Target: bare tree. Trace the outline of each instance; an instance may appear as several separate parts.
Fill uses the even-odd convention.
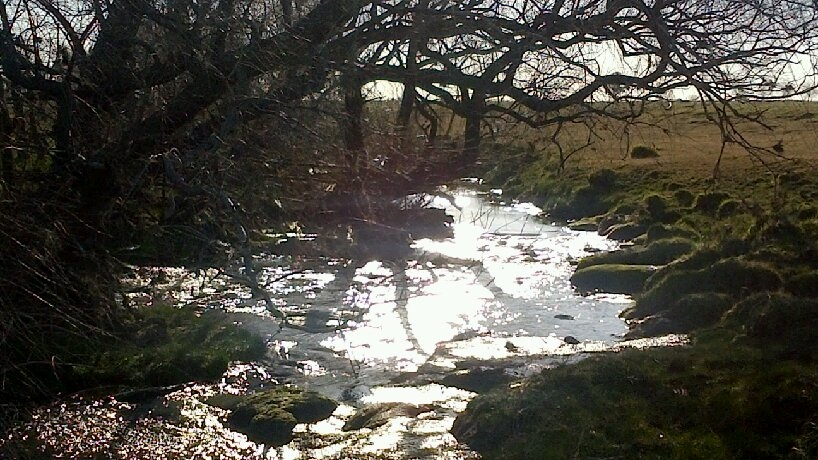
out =
[[[492,112],[535,127],[581,121],[590,114],[621,119],[635,119],[644,109],[644,102],[660,98],[671,91],[685,90],[696,93],[725,127],[727,137],[743,139],[729,120],[743,115],[730,105],[739,96],[757,99],[783,98],[804,95],[816,86],[814,68],[800,67],[801,74],[792,74],[800,61],[815,55],[817,10],[810,2],[795,1],[613,0],[475,0],[464,2],[382,2],[382,9],[391,12],[388,33],[381,29],[363,31],[373,41],[400,41],[412,36],[418,57],[410,72],[394,55],[395,47],[380,47],[386,50],[379,59],[370,59],[368,70],[371,79],[384,79],[416,86],[467,119]],[[474,123],[467,123],[466,148],[473,149]]]

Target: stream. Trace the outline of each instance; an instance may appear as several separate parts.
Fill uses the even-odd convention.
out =
[[[613,250],[617,244],[591,232],[578,232],[540,222],[540,210],[529,204],[502,202],[499,190],[491,194],[462,187],[428,199],[433,206],[444,208],[453,216],[453,239],[414,241],[412,258],[358,263],[350,260],[267,255],[259,256],[259,283],[268,291],[276,307],[286,314],[295,326],[282,328],[263,300],[252,296],[251,290],[213,270],[193,272],[178,268],[146,268],[134,284],[147,283],[156,270],[164,270],[171,302],[184,307],[223,309],[239,324],[266,338],[270,350],[265,362],[233,364],[220,383],[190,384],[145,408],[113,399],[69,399],[38,410],[30,423],[10,436],[42,445],[66,458],[368,459],[447,459],[480,458],[448,433],[452,423],[476,393],[464,389],[479,383],[481,378],[513,379],[572,362],[591,352],[613,350],[619,347],[664,345],[675,338],[621,342],[628,326],[616,315],[632,302],[627,296],[607,295],[578,296],[569,283],[573,261],[594,252]],[[331,418],[315,424],[296,426],[296,438],[284,447],[266,448],[225,427],[226,411],[201,402],[219,392],[241,392],[284,383],[317,391],[341,403]],[[395,403],[379,424],[364,428],[344,430],[344,425],[359,409],[382,403]],[[148,295],[135,293],[130,301],[150,304]],[[289,235],[296,239],[309,239],[310,235]]]

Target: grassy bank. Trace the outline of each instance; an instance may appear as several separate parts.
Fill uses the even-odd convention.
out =
[[[485,161],[489,181],[514,195],[530,198],[549,212],[552,220],[568,222],[634,244],[623,251],[593,256],[580,262],[573,282],[584,291],[626,291],[635,294],[635,306],[622,313],[631,325],[629,336],[648,336],[674,332],[691,333],[692,344],[682,349],[644,350],[597,357],[572,366],[547,371],[513,389],[505,389],[477,397],[453,427],[457,437],[491,458],[815,458],[818,454],[818,390],[815,373],[818,352],[818,208],[814,202],[818,194],[818,151],[814,150],[813,106],[806,103],[779,103],[766,106],[765,119],[773,130],[747,125],[754,142],[770,147],[768,151],[740,152],[732,143],[723,151],[704,114],[691,109],[674,122],[672,135],[658,135],[647,126],[641,148],[622,151],[587,149],[560,165],[560,155],[526,145],[504,146]]]

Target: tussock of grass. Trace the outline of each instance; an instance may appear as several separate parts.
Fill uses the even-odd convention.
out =
[[[634,294],[641,291],[645,281],[655,270],[653,266],[645,265],[605,264],[585,267],[577,270],[570,279],[572,283],[579,292],[588,293],[599,291],[608,293],[625,294]]]
[[[726,294],[736,297],[742,296],[748,293],[762,291],[776,291],[783,285],[781,277],[772,267],[759,263],[751,262],[738,258],[731,258],[719,261],[708,267],[696,270],[684,270],[670,271],[661,279],[655,282],[651,282],[651,286],[642,296],[638,298],[633,308],[625,315],[631,319],[647,316],[666,309],[685,295],[702,292],[714,292]]]

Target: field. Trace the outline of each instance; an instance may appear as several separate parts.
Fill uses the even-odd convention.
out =
[[[726,180],[745,178],[748,172],[778,171],[788,168],[812,168],[818,160],[818,103],[803,101],[744,103],[735,106],[739,113],[758,118],[758,122],[733,116],[734,127],[748,143],[759,149],[750,152],[737,142],[728,142],[722,151],[722,137],[719,125],[709,119],[699,103],[678,101],[667,111],[657,103],[648,107],[645,114],[632,124],[600,119],[594,121],[596,128],[591,138],[591,144],[572,155],[566,163],[566,170],[592,170],[598,168],[653,168],[673,172],[681,177],[711,179],[720,155],[719,178]],[[501,137],[534,141],[538,150],[556,155],[555,148],[547,142],[551,134],[549,129],[538,130],[516,127]],[[589,140],[589,129],[582,125],[572,125],[565,128],[558,138],[566,153],[582,146]],[[629,154],[632,146],[643,145],[656,149],[660,156],[653,159],[632,159]]]

